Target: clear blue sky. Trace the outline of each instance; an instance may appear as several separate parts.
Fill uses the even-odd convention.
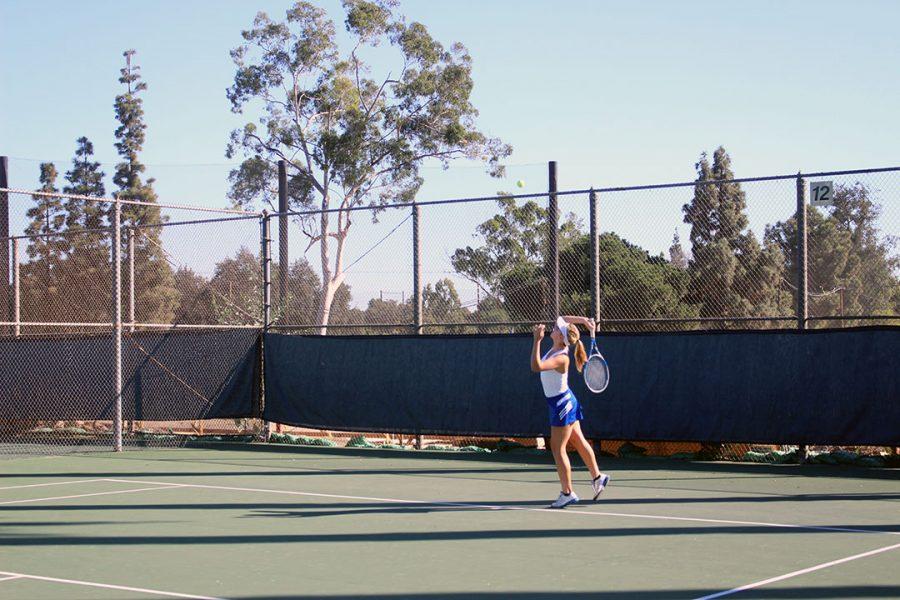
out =
[[[698,155],[723,143],[730,153],[738,176],[900,165],[900,79],[898,75],[900,3],[891,0],[827,1],[644,1],[640,2],[501,0],[405,0],[400,7],[410,20],[423,21],[441,42],[463,41],[474,58],[475,99],[483,129],[513,145],[509,182],[496,183],[470,167],[428,170],[421,199],[490,194],[524,178],[527,193],[546,189],[546,160],[559,161],[561,189],[692,179]],[[77,136],[88,135],[110,174],[115,163],[113,98],[121,91],[117,79],[124,48],[135,48],[149,91],[144,95],[148,135],[143,160],[158,179],[157,189],[164,201],[223,207],[227,164],[224,149],[229,131],[243,122],[230,112],[224,91],[235,73],[228,54],[258,9],[280,19],[290,2],[269,0],[114,2],[110,1],[42,2],[0,0],[0,154],[12,156],[12,185],[35,186],[37,163],[21,159],[54,160],[61,171],[67,170]],[[663,251],[681,220],[677,210],[687,197],[670,193],[664,210],[614,213],[650,251]],[[469,234],[453,237],[436,217],[430,225],[445,243],[433,255],[434,270]],[[759,204],[789,188],[771,187],[758,191]],[[778,212],[750,214],[757,229]],[[317,2],[341,20],[338,1]],[[886,182],[898,196],[896,179]],[[389,285],[359,282],[369,288]]]

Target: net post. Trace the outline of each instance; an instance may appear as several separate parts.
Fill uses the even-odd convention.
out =
[[[7,192],[0,192],[0,237],[5,241],[0,247],[0,264],[2,264],[2,275],[0,281],[0,312],[5,320],[12,320],[13,307],[11,303],[10,274],[10,250],[8,238],[10,234],[9,227],[9,196]],[[8,188],[8,156],[0,156],[0,188]]]
[[[551,322],[560,314],[560,291],[559,268],[558,233],[558,218],[559,214],[558,207],[557,165],[556,161],[549,161],[548,166],[548,189],[547,234],[548,241],[546,263],[546,276],[550,289],[549,313],[548,317]]]
[[[18,338],[21,334],[21,326],[20,328],[21,316],[20,270],[19,263],[19,240],[16,238],[12,238],[12,265],[13,299],[13,308],[14,336]]]
[[[287,295],[287,282],[289,266],[289,244],[288,213],[288,196],[289,192],[287,176],[287,162],[282,158],[278,163],[278,201],[279,223],[279,258],[278,273],[279,277],[278,300],[279,310],[284,314]]]
[[[120,453],[123,449],[122,413],[123,391],[122,323],[121,240],[121,204],[117,196],[114,206],[113,238],[112,243],[113,275],[113,299],[115,374],[115,401],[113,425],[114,429],[114,450]]]
[[[796,308],[797,328],[800,332],[807,328],[808,310],[808,245],[807,208],[807,190],[806,181],[799,172],[796,181],[797,211],[797,246],[796,250],[797,276],[797,303]],[[800,443],[798,447],[798,462],[803,463],[808,459],[808,449],[806,444]]]
[[[262,401],[261,409],[265,408],[265,335],[269,331],[271,319],[271,259],[270,216],[268,211],[264,210],[260,222],[261,266],[263,279],[262,292],[262,315],[263,331],[260,361],[263,367],[260,371],[261,380],[260,386]],[[268,421],[264,421],[264,437],[267,442],[272,432],[272,424]]]
[[[420,229],[421,207],[414,202],[412,208],[413,230],[413,280],[414,294],[413,303],[414,331],[417,336],[423,334],[423,300],[421,270],[421,244]],[[415,440],[415,449],[421,449],[423,444],[423,439],[421,435],[417,434]]]

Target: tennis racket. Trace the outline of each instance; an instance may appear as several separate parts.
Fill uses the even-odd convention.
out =
[[[583,370],[584,379],[587,387],[591,392],[598,393],[602,392],[607,388],[610,378],[610,374],[608,364],[597,348],[595,337],[592,336],[589,356]]]

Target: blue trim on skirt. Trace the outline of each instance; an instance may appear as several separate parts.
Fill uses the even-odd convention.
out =
[[[580,403],[571,390],[567,391],[558,395],[547,398],[548,410],[550,425],[556,427],[561,427],[570,425],[583,419],[583,412]]]

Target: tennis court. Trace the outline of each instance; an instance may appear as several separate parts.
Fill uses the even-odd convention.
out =
[[[121,215],[134,201],[40,192],[46,196],[113,207],[109,229],[61,233],[67,247],[83,249],[91,277],[81,278],[81,261],[59,267],[28,254],[39,238],[29,233],[5,238],[10,257],[9,321],[0,321],[0,453],[17,457],[0,461],[0,600],[7,598],[427,598],[533,598],[900,597],[900,471],[882,468],[900,445],[900,341],[895,316],[876,306],[810,301],[806,271],[749,316],[726,311],[735,291],[712,280],[702,299],[683,296],[688,274],[638,249],[630,207],[653,206],[662,220],[682,224],[684,201],[724,183],[747,186],[753,202],[771,205],[772,221],[801,213],[811,181],[797,175],[771,177],[551,192],[536,205],[532,193],[515,198],[517,206],[545,212],[550,232],[559,229],[559,197],[589,221],[570,253],[549,240],[504,293],[464,304],[453,294],[453,279],[426,279],[457,267],[434,262],[463,248],[443,235],[452,230],[467,239],[511,197],[491,196],[363,207],[346,255],[382,276],[366,284],[355,272],[347,282],[358,296],[324,322],[319,315],[324,280],[312,265],[291,266],[288,231],[305,236],[304,223],[326,212],[246,213],[171,204],[156,224],[137,225]],[[535,325],[555,320],[565,305],[601,321],[598,343],[611,369],[610,387],[602,394],[573,372],[566,385],[584,404],[583,434],[593,442],[687,443],[665,454],[714,459],[800,461],[806,455],[838,462],[836,451],[872,468],[602,458],[613,483],[597,503],[583,502],[562,511],[546,509],[560,490],[550,452],[433,452],[421,441],[488,440],[486,446],[549,435],[545,394],[528,365]],[[363,438],[367,432],[425,447],[426,451],[302,446],[304,430]],[[874,190],[900,168],[815,173],[850,186],[862,176]],[[164,308],[150,274],[173,276],[193,275]],[[817,239],[804,230],[781,256],[816,255]],[[150,261],[143,253],[146,231],[166,259]],[[590,498],[586,470],[576,473],[576,492]],[[662,295],[648,281],[670,281],[682,286]],[[408,279],[399,304],[382,298]],[[0,193],[26,199],[31,190],[2,187]],[[71,282],[71,300],[57,293]],[[58,282],[43,275],[70,273]]]
[[[600,465],[614,480],[599,502],[585,501],[559,512],[544,508],[559,490],[550,455],[476,454],[226,445],[215,449],[176,449],[4,460],[0,496],[2,551],[0,598],[421,598],[710,598],[731,596],[741,598],[883,598],[900,596],[900,489],[897,471],[817,466],[685,463],[675,461],[604,459]],[[577,491],[588,494],[585,471],[576,473]]]

